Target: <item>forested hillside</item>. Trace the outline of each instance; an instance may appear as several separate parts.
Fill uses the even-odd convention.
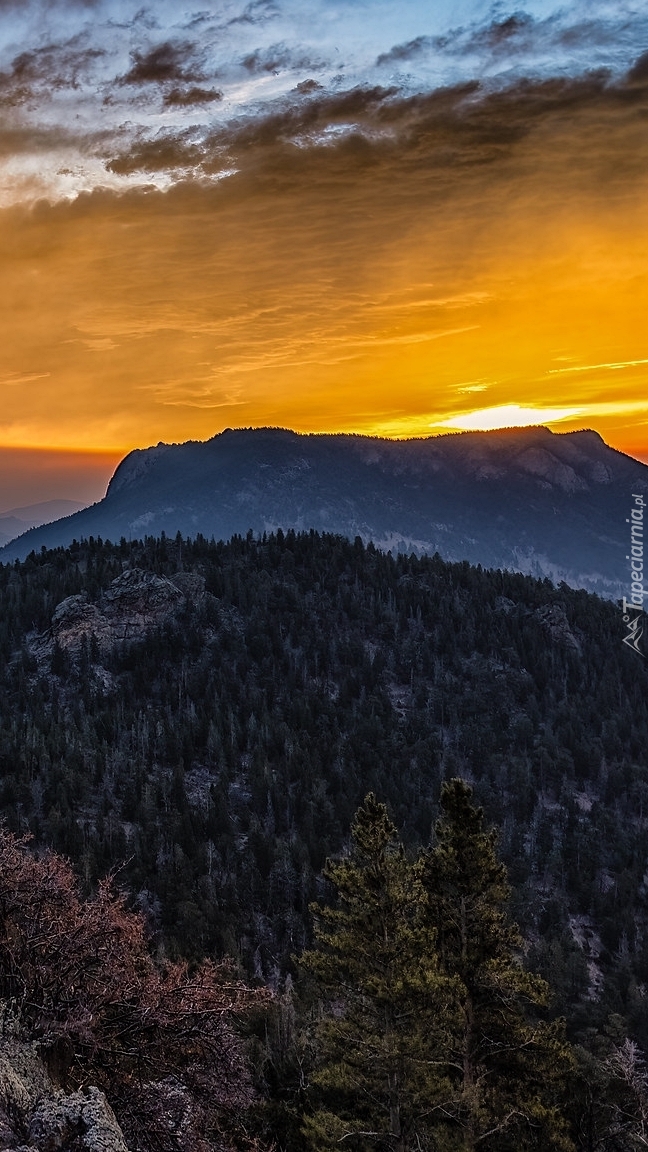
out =
[[[575,1038],[618,1014],[641,1045],[648,1048],[648,873],[648,674],[643,660],[623,645],[620,610],[594,596],[527,577],[424,558],[388,555],[338,537],[279,533],[266,539],[234,538],[229,544],[164,539],[114,545],[92,540],[0,567],[0,806],[9,827],[69,855],[90,889],[113,867],[171,957],[231,953],[250,973],[277,984],[312,938],[308,903],[326,891],[321,867],[345,845],[354,813],[368,791],[378,794],[411,848],[429,843],[443,779],[464,776],[500,832],[500,851],[513,882],[513,912],[525,936],[529,964],[548,979]]]

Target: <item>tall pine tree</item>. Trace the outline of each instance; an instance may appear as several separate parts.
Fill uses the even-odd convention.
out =
[[[370,793],[357,814],[352,829],[352,849],[348,858],[328,862],[324,874],[337,891],[337,907],[314,907],[317,948],[301,957],[303,965],[315,977],[321,999],[321,1017],[316,1029],[317,1066],[313,1078],[315,1109],[305,1120],[305,1133],[311,1147],[319,1152],[332,1147],[400,1152],[434,1148],[431,1135],[435,1105],[447,1097],[449,1087],[433,1055],[442,1049],[448,991],[438,971],[431,928],[422,923],[421,912],[425,902],[420,865],[408,863],[385,807]]]
[[[567,1149],[571,1147],[558,1105],[572,1062],[561,1021],[549,1023],[540,1018],[550,996],[547,983],[525,971],[521,963],[522,941],[517,927],[508,920],[506,909],[509,893],[505,868],[496,857],[496,832],[485,829],[482,810],[473,805],[471,788],[461,779],[444,784],[441,797],[442,815],[436,827],[436,845],[429,853],[423,870],[427,922],[435,934],[440,968],[452,990],[454,1029],[446,1059],[452,1089],[445,1108],[437,1113],[437,1147],[457,1152]]]

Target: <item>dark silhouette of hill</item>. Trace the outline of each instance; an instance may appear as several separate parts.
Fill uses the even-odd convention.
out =
[[[0,551],[0,561],[26,557],[31,550],[61,546],[91,536],[115,541],[165,533],[227,540],[233,535],[285,529],[330,531],[372,542],[381,549],[429,554],[528,573],[614,597],[626,592],[626,521],[634,492],[648,493],[648,466],[607,446],[594,430],[557,434],[541,427],[395,441],[355,435],[302,435],[278,428],[226,430],[210,440],[131,451],[118,467],[103,500],[61,521],[29,531]]]

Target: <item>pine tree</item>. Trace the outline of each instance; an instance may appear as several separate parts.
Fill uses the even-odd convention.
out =
[[[318,1105],[304,1126],[310,1146],[319,1151],[335,1147],[390,1150],[394,1152],[433,1148],[430,1135],[434,1103],[447,1095],[448,1088],[430,1055],[440,1044],[447,994],[437,969],[431,931],[420,923],[424,899],[419,864],[409,864],[385,807],[370,793],[357,813],[352,829],[353,846],[349,858],[327,863],[324,874],[337,891],[338,907],[314,907],[317,948],[301,957],[303,965],[315,977],[322,1000],[322,1016],[316,1028],[317,1068],[312,1080]]]
[[[436,846],[430,851],[422,873],[427,896],[426,917],[436,936],[440,967],[453,994],[455,1029],[447,1056],[447,1071],[453,1087],[445,1109],[438,1113],[438,1147],[460,1152],[492,1149],[501,1152],[516,1149],[567,1149],[571,1147],[559,1109],[561,1090],[572,1065],[562,1021],[547,1022],[539,1018],[549,999],[547,983],[525,971],[520,960],[523,943],[517,927],[508,920],[506,909],[509,893],[505,868],[496,857],[496,832],[484,828],[483,812],[472,803],[472,789],[461,779],[444,784],[441,797],[442,816],[436,827]]]

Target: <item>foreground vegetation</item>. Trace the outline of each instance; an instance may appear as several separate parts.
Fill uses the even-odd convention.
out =
[[[0,833],[0,991],[4,1034],[8,1018],[30,1049],[38,1051],[60,1092],[103,1090],[130,1148],[148,1152],[290,1152],[348,1147],[360,1152],[511,1152],[515,1149],[627,1152],[645,1147],[648,1136],[648,1074],[636,1044],[620,1035],[618,1018],[586,1048],[568,1043],[564,1021],[553,1014],[551,988],[523,965],[523,940],[507,913],[508,887],[505,869],[496,856],[496,833],[487,829],[466,782],[456,779],[444,785],[433,845],[413,857],[406,853],[385,808],[370,792],[355,817],[349,854],[325,865],[330,900],[314,905],[315,945],[299,958],[297,992],[289,986],[269,1003],[266,990],[246,988],[226,962],[176,963],[151,955],[141,914],[130,911],[110,880],[101,884],[95,896],[83,900],[69,865],[55,853],[33,854],[24,840]],[[23,1148],[22,1137],[43,1152],[95,1149],[83,1125],[42,1132],[11,1097],[12,1071],[5,1058],[0,1096],[0,1128],[7,1148]]]
[[[187,963],[155,962],[149,951],[142,916],[126,908],[124,898],[107,879],[92,898],[83,900],[70,865],[55,853],[37,857],[28,851],[26,842],[4,832],[0,836],[0,996],[22,1038],[35,1043],[54,1082],[70,1090],[95,1084],[105,1091],[131,1148],[147,1150],[179,1147],[169,1132],[183,1132],[184,1147],[199,1152],[203,1133],[210,1137],[209,1148],[216,1147],[223,1136],[239,1137],[239,1118],[254,1097],[250,1072],[233,1025],[267,999],[265,991],[247,988],[226,963],[207,960],[189,970]]]

